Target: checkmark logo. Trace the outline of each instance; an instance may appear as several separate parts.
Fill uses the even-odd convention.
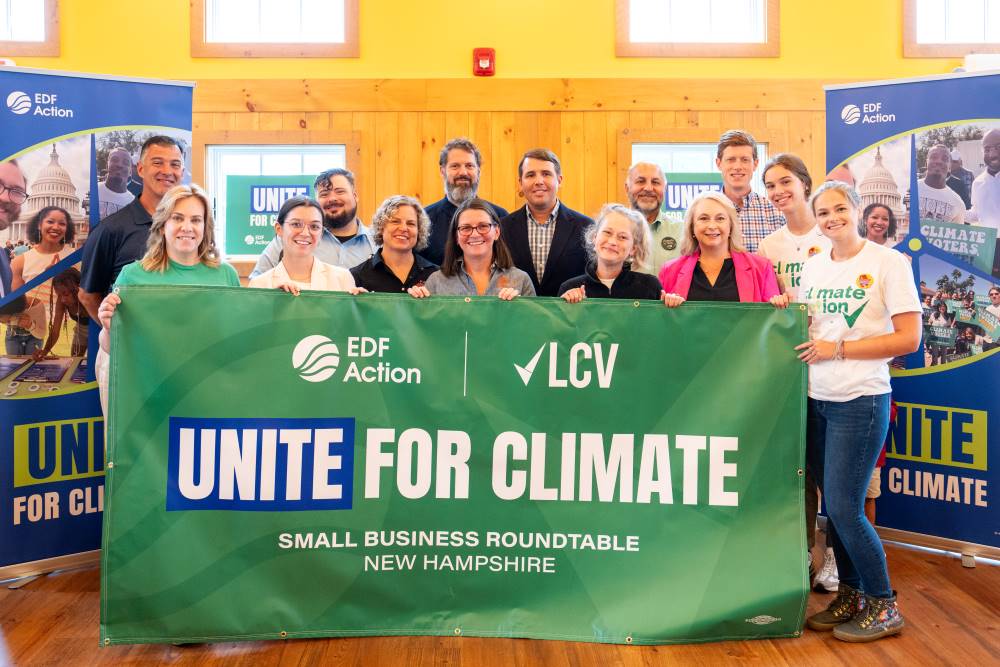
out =
[[[546,345],[544,342],[531,359],[524,367],[514,364],[515,368],[526,387],[529,382]]]
[[[860,306],[851,314],[843,314],[844,317],[849,327],[849,328],[853,328],[856,321],[862,312],[869,302],[870,301],[866,301]]]

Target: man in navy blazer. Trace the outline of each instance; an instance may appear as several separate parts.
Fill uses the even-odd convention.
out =
[[[13,159],[0,164],[0,231],[4,230],[20,216],[22,205],[27,198],[26,181],[21,169]],[[23,296],[8,303],[3,303],[11,291],[11,280],[12,276],[8,257],[5,250],[0,250],[0,305],[0,314],[9,314],[21,312],[25,306]]]
[[[548,149],[533,149],[523,154],[518,169],[519,186],[527,204],[501,220],[501,236],[509,247],[516,267],[524,271],[530,276],[538,296],[556,296],[559,286],[567,280],[584,274],[587,261],[583,232],[594,221],[570,208],[558,200],[558,190],[562,180],[561,167],[558,157]]]

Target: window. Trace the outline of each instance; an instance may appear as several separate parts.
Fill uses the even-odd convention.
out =
[[[58,0],[0,0],[0,54],[16,56],[58,56],[60,52],[59,41],[58,8]]]
[[[227,184],[229,176],[260,176],[262,183],[267,183],[275,177],[293,177],[286,185],[311,185],[316,175],[325,170],[337,167],[346,167],[347,145],[329,144],[325,145],[210,145],[206,147],[206,189],[213,196],[216,222],[216,239],[221,255],[228,259],[255,259],[262,248],[256,249],[260,242],[245,240],[249,232],[246,220],[233,220],[232,230],[228,224],[229,220]],[[274,235],[269,223],[260,225],[260,234],[268,241]]]
[[[779,0],[616,0],[616,56],[728,57],[776,57],[780,54],[779,39]]]
[[[910,57],[962,57],[970,53],[1000,53],[1000,0],[904,0],[904,55]]]
[[[359,56],[358,37],[358,0],[191,0],[191,56],[196,57],[355,57]]]

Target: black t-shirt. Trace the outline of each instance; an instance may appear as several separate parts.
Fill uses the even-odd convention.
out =
[[[687,299],[689,301],[719,301],[740,302],[736,280],[735,269],[731,258],[726,258],[714,286],[709,281],[699,262],[694,271]]]
[[[81,286],[83,292],[105,294],[109,292],[122,268],[144,256],[152,218],[137,198],[128,205],[101,221],[90,234],[83,248],[82,263]]]
[[[438,266],[418,255],[414,255],[414,262],[405,281],[401,282],[398,278],[386,264],[382,258],[382,250],[380,247],[372,257],[351,269],[356,285],[364,288],[371,292],[378,292],[397,293],[405,291],[411,287],[422,283],[433,273],[438,270]]]

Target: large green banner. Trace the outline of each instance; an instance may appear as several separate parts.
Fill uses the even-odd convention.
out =
[[[657,302],[594,300],[571,306],[559,300],[437,297],[417,301],[405,295],[310,293],[295,297],[279,291],[229,288],[125,287],[113,327],[102,578],[101,638],[105,644],[356,635],[476,635],[647,644],[799,635],[807,596],[807,566],[802,502],[805,372],[792,347],[806,338],[805,314],[758,304],[686,304],[670,311]]]

